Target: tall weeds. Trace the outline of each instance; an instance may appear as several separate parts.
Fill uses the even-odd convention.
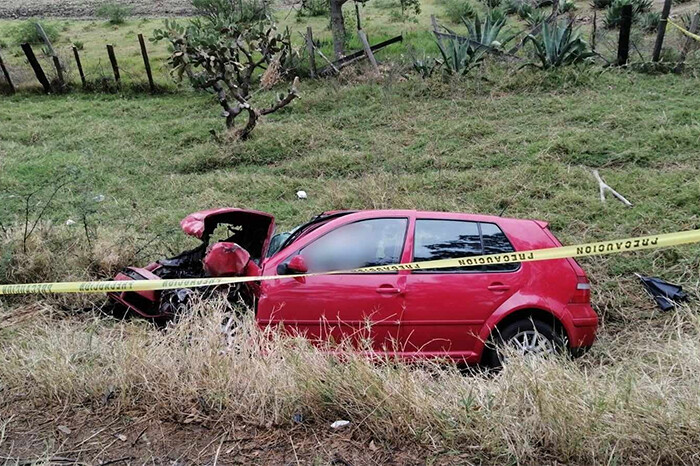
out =
[[[115,322],[101,318],[56,320],[44,313],[18,326],[0,328],[0,397],[9,402],[20,394],[39,406],[102,404],[106,392],[113,392],[119,409],[147,412],[165,418],[189,421],[238,419],[263,426],[289,424],[296,413],[313,427],[341,418],[351,420],[359,434],[399,445],[416,441],[430,448],[463,450],[488,461],[538,462],[545,458],[565,462],[691,462],[699,460],[695,446],[700,438],[700,323],[695,309],[683,308],[667,318],[663,329],[649,323],[603,338],[584,359],[516,360],[498,375],[463,375],[449,364],[427,363],[411,365],[394,361],[372,362],[352,351],[322,351],[300,338],[287,338],[275,330],[259,331],[250,315],[245,315],[230,334],[221,331],[229,308],[222,303],[203,304],[174,327],[160,331],[142,322]]]

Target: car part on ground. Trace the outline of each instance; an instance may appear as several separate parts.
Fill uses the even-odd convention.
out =
[[[665,312],[674,308],[676,302],[683,302],[688,300],[688,295],[683,291],[681,286],[672,284],[656,277],[649,277],[638,274],[634,274],[639,278],[645,289],[655,301],[660,309]]]

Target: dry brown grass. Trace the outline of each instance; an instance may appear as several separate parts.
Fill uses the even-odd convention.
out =
[[[213,421],[229,425],[237,420],[260,426],[288,426],[297,412],[312,429],[338,419],[350,419],[357,436],[399,446],[417,441],[432,451],[454,450],[468,453],[475,460],[533,463],[557,461],[579,463],[691,463],[699,461],[696,445],[700,437],[700,322],[696,309],[682,308],[662,320],[641,323],[634,329],[604,334],[591,353],[577,362],[563,359],[515,361],[499,375],[462,375],[454,367],[435,364],[407,365],[395,362],[373,363],[351,351],[334,355],[312,347],[302,339],[284,338],[274,331],[260,332],[249,315],[240,321],[234,335],[226,337],[220,330],[227,306],[209,302],[171,329],[157,330],[142,322],[113,321],[102,318],[56,318],[46,307],[16,326],[0,328],[0,406],[20,396],[37,406],[64,406],[68,409],[100,405],[106,392],[114,391],[117,410],[186,422]],[[3,321],[16,311],[4,311]]]

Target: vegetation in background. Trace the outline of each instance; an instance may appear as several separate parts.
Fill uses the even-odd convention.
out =
[[[43,39],[36,26],[38,21],[34,19],[24,20],[19,22],[10,29],[9,36],[12,43],[17,44],[27,43],[34,44],[43,44]],[[57,27],[51,23],[42,21],[41,24],[47,36],[51,42],[55,42],[59,38],[60,33]]]
[[[646,12],[640,16],[639,22],[642,30],[646,32],[653,32],[657,30],[659,25],[661,16],[660,12]]]
[[[131,15],[131,8],[115,3],[104,3],[96,9],[96,16],[107,20],[109,24],[116,25],[120,25],[125,23],[127,18]]]
[[[633,5],[632,14],[632,18],[633,22],[637,20],[641,14],[648,12],[653,7],[653,0],[613,0],[606,10],[604,21],[605,26],[610,29],[619,27],[622,19],[621,12],[623,6],[628,5]]]
[[[474,7],[469,0],[445,0],[444,6],[445,8],[445,14],[452,23],[460,23],[464,19],[469,19],[474,17],[475,13]]]
[[[218,21],[224,14],[228,22],[235,23],[242,23],[246,24],[263,21],[270,21],[272,13],[270,0],[192,0],[192,3],[198,13],[212,21]]]
[[[451,31],[452,37],[439,39],[437,42],[442,58],[441,64],[445,72],[451,75],[464,75],[477,66],[481,65],[487,55],[499,50],[512,40],[514,36],[505,34],[503,29],[507,21],[505,17],[493,20],[490,14],[485,15],[483,22],[476,12],[473,19],[462,19],[463,23],[466,27],[468,32],[464,39],[455,37],[455,33]],[[425,75],[426,67],[417,65],[424,72],[420,74]]]
[[[306,16],[311,17],[326,16],[329,12],[329,0],[302,0],[300,8],[297,13],[300,17]]]

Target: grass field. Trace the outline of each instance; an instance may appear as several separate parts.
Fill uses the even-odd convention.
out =
[[[249,207],[274,213],[281,228],[291,227],[322,211],[333,209],[407,208],[487,213],[547,220],[564,244],[700,228],[700,110],[695,73],[652,75],[582,66],[548,73],[492,63],[467,78],[422,80],[407,69],[398,47],[382,77],[372,78],[351,70],[334,79],[301,82],[302,99],[264,120],[250,141],[217,143],[208,132],[224,130],[219,108],[209,95],[184,90],[159,95],[79,93],[50,97],[28,93],[0,98],[0,283],[110,277],[122,264],[140,264],[186,246],[177,222],[191,211],[218,206]],[[234,341],[223,341],[218,330],[222,310],[214,304],[167,333],[137,321],[116,321],[97,312],[105,298],[64,296],[0,299],[0,456],[18,458],[74,456],[93,463],[133,454],[140,461],[181,459],[192,462],[329,463],[339,457],[354,464],[398,463],[693,463],[699,460],[696,446],[700,436],[700,322],[697,301],[660,315],[632,273],[662,276],[697,295],[700,287],[700,246],[687,247],[581,260],[593,283],[593,303],[602,320],[599,342],[580,360],[519,361],[497,376],[461,375],[452,367],[373,364],[348,354],[346,365],[300,342],[260,336],[246,319]],[[128,35],[152,28],[155,20],[139,21],[118,29],[71,20],[67,36],[91,24],[95,40],[125,41]],[[613,199],[600,202],[592,168],[635,204],[630,209]],[[47,204],[55,187],[62,185],[26,241],[22,240],[25,223],[31,226]],[[353,421],[352,430],[331,432],[327,425],[339,418]],[[413,29],[421,44],[426,17]],[[308,192],[307,202],[295,199],[299,188]],[[148,443],[137,436],[145,428]]]

